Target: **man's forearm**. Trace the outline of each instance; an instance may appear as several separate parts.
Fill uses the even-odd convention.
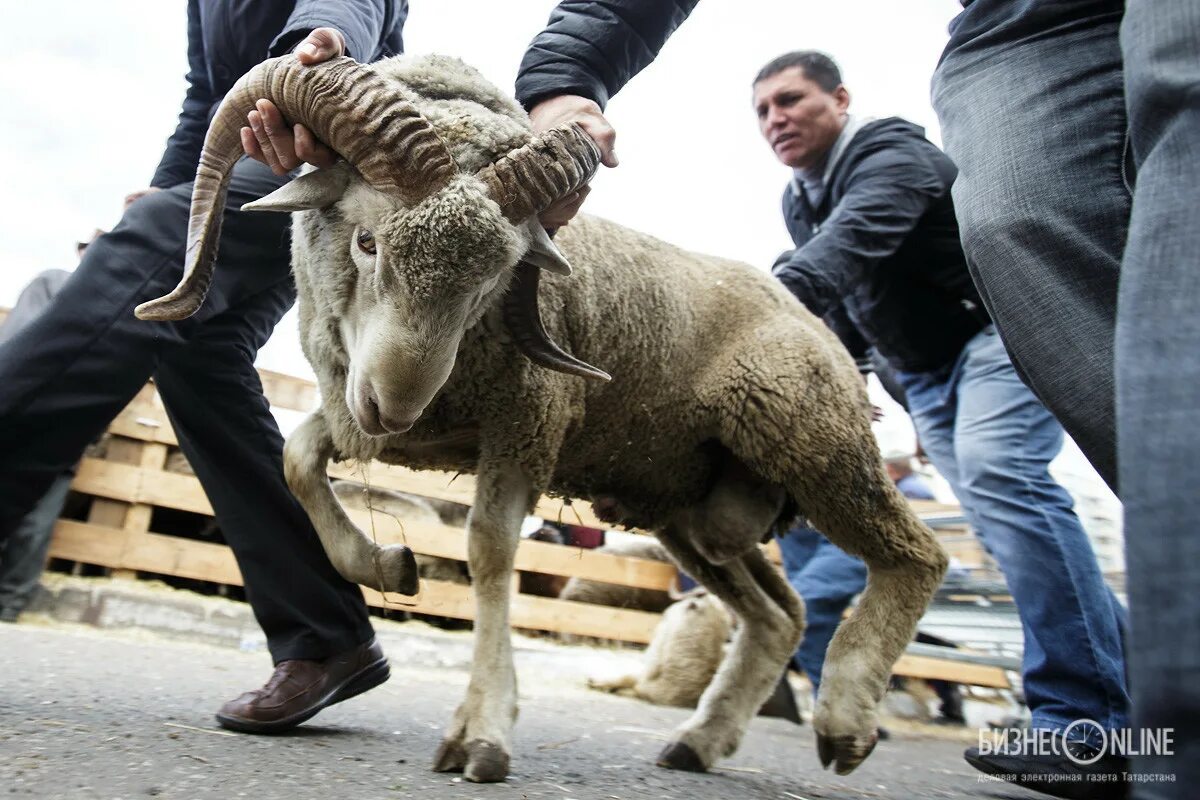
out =
[[[563,0],[552,13],[547,26],[532,42],[521,64],[516,86],[517,99],[528,109],[548,97],[564,94],[577,95],[594,100],[601,108],[635,75],[652,62],[668,38],[688,16],[699,0]]]
[[[290,52],[313,30],[323,27],[334,28],[344,37],[345,54],[361,62],[367,62],[374,56],[381,40],[385,23],[391,22],[387,19],[389,3],[382,0],[344,0],[338,3],[331,3],[326,0],[300,0],[296,5],[283,30],[271,44],[270,55],[277,56]],[[405,13],[405,4],[401,4],[401,13]]]

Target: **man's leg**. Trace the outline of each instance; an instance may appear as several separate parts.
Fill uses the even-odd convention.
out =
[[[74,474],[65,472],[55,480],[34,508],[26,515],[8,538],[0,542],[0,621],[14,621],[28,603],[37,585],[44,568],[54,525],[66,500]]]
[[[1022,619],[1026,635],[1023,680],[1034,728],[1063,729],[1078,719],[1091,719],[1110,731],[1128,727],[1128,692],[1126,687],[1121,624],[1088,539],[1075,513],[1070,495],[1050,477],[1048,466],[1061,448],[1062,428],[1016,375],[998,335],[989,330],[969,341],[957,388],[958,404],[955,446],[963,504],[971,506],[979,534],[1003,572]]]
[[[282,466],[283,439],[265,398],[253,360],[278,321],[294,301],[295,291],[290,276],[208,322],[188,343],[169,354],[155,373],[156,383],[182,447],[212,503],[224,537],[232,547],[245,581],[248,599],[265,633],[274,663],[292,659],[321,660],[363,644],[374,636],[360,589],[339,577],[327,557],[308,518],[285,484]]]
[[[1130,201],[1125,165],[1125,114],[1121,59],[1115,33],[1125,4],[1119,0],[1071,0],[1049,3],[1026,0],[976,0],[954,21],[950,43],[935,75],[933,95],[947,151],[961,169],[953,190],[965,250],[974,280],[1023,377],[1059,419],[1110,486],[1116,486],[1113,348],[1119,259],[1125,241]]]
[[[222,232],[222,243],[244,241],[247,260],[219,270],[205,306],[194,318],[174,323],[149,323],[135,319],[132,309],[139,303],[170,291],[181,276],[191,189],[190,183],[151,194],[132,204],[114,230],[88,247],[77,269],[43,312],[0,347],[0,539],[8,535],[59,475],[75,465],[88,443],[94,440],[146,382],[165,351],[188,340],[207,319],[287,275],[286,217],[239,212],[239,205],[277,188],[282,181],[256,162],[242,162],[234,171]]]
[[[78,269],[48,308],[0,349],[0,537],[6,536],[41,496],[54,477],[75,463],[85,447],[138,391],[164,358],[186,346],[207,323],[288,277],[287,216],[239,212],[240,205],[277,189],[283,180],[259,163],[243,159],[233,171],[223,224],[220,260],[205,305],[192,319],[172,323],[146,323],[133,317],[134,306],[172,290],[181,274],[191,189],[189,184],[148,195],[129,208],[118,227],[89,247]],[[264,729],[253,720],[246,730],[284,730],[332,702],[343,700],[387,678],[387,664],[377,646],[370,642],[322,661],[297,660],[270,686],[304,705],[277,704]],[[266,630],[270,641],[301,641],[294,633],[306,626],[304,619],[284,600],[276,599],[282,617],[270,613],[261,616],[284,631]],[[274,555],[283,574],[306,575],[316,555],[299,556],[304,539],[280,546]],[[269,521],[280,508],[266,504],[254,511],[256,524],[273,531],[288,530],[291,520]],[[354,608],[328,609],[326,620],[343,616],[350,630],[361,620]],[[270,474],[246,480],[246,492],[273,481]],[[238,698],[250,703],[271,693],[258,692]],[[256,601],[263,593],[251,586],[249,594]],[[235,536],[229,543],[236,549],[244,542]]]
[[[1175,776],[1172,783],[1138,785],[1138,798],[1195,798],[1200,786],[1200,595],[1200,546],[1194,502],[1200,495],[1200,432],[1195,418],[1200,386],[1200,174],[1200,8],[1193,0],[1130,1],[1121,32],[1133,153],[1138,165],[1129,238],[1122,265],[1116,344],[1117,402],[1122,498],[1125,504],[1132,629],[1130,655],[1135,727],[1152,731],[1174,728],[1174,755],[1147,755],[1134,759],[1138,773]]]
[[[846,609],[854,597],[864,590],[866,582],[866,566],[859,560],[843,552],[817,531],[806,526],[798,526],[779,539],[787,579],[805,603],[805,627],[804,636],[792,661],[808,675],[815,694],[819,688],[826,652]]]

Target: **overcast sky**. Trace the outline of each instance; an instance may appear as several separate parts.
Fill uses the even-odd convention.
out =
[[[795,0],[704,0],[655,61],[612,100],[606,113],[618,132],[619,169],[600,171],[585,210],[691,249],[741,260],[765,270],[790,243],[779,212],[780,193],[789,175],[760,138],[750,103],[750,81],[764,62],[791,49],[822,49],[840,62],[856,114],[878,117],[897,114],[926,127],[935,143],[940,140],[929,98],[929,81],[946,39],[947,25],[960,8],[956,0],[842,0],[836,3]],[[74,241],[117,223],[124,194],[147,185],[175,125],[186,84],[186,2],[182,0],[70,0],[66,3],[0,1],[11,36],[0,51],[0,305],[11,305],[25,284],[42,269],[75,267]],[[413,0],[405,37],[408,53],[436,52],[459,56],[509,91],[526,44],[542,27],[557,0]],[[259,365],[290,374],[312,376],[298,346],[294,309],[260,355]],[[885,450],[911,447],[912,430],[901,411],[891,407],[879,431]],[[1082,478],[1110,507],[1115,501],[1090,473]],[[1063,458],[1076,472],[1091,473],[1076,451]]]
[[[765,270],[790,243],[781,220],[778,197],[788,174],[760,139],[750,105],[749,81],[764,62],[789,49],[819,48],[839,59],[857,112],[872,116],[898,114],[926,126],[936,138],[936,121],[928,101],[929,80],[944,42],[946,26],[958,7],[954,0],[860,0],[829,4],[796,0],[704,0],[651,66],[610,103],[607,114],[617,129],[621,166],[598,176],[586,209],[691,249],[737,258]],[[186,85],[186,3],[181,0],[78,0],[64,4],[0,0],[9,30],[21,31],[0,50],[0,168],[5,189],[0,195],[0,304],[11,305],[24,285],[43,268],[74,268],[74,241],[117,223],[124,194],[147,185],[176,119]],[[504,89],[510,89],[525,46],[544,24],[555,0],[413,0],[405,36],[408,53],[440,52],[462,57]],[[296,343],[294,311],[262,354],[259,364],[294,374],[310,374]]]

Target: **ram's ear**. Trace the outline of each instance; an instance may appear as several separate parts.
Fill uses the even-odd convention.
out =
[[[342,198],[350,179],[349,167],[340,163],[332,167],[315,170],[301,175],[265,197],[245,204],[240,208],[244,211],[290,212],[323,208],[328,207]]]
[[[569,263],[551,239],[535,215],[527,224],[531,239],[530,247],[523,259],[545,271],[569,277],[572,271]]]

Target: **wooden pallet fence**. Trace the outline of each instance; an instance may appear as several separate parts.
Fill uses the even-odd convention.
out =
[[[105,458],[84,458],[80,465],[72,489],[92,498],[86,521],[62,519],[57,522],[50,556],[108,568],[119,577],[134,577],[141,572],[241,586],[242,578],[229,547],[150,531],[153,509],[164,508],[212,516],[212,509],[197,478],[163,470],[169,448],[179,444],[153,387],[147,385],[108,427],[111,438]],[[512,626],[648,644],[660,615],[515,593],[511,613]],[[663,590],[673,583],[676,568],[660,562],[611,555],[573,547],[523,540],[516,553],[516,569]],[[411,470],[375,462],[365,469],[352,464],[331,464],[330,477],[467,505],[474,501],[474,476]],[[386,514],[347,509],[354,522],[381,543],[405,542],[417,553],[459,560],[466,559],[466,531],[442,525],[412,522],[402,525]],[[467,620],[475,617],[471,587],[440,581],[425,580],[417,597],[386,596],[373,588],[363,588],[365,598],[372,606]],[[952,680],[984,686],[1009,687],[1007,675],[999,668],[907,655],[896,665],[896,675]],[[273,406],[307,413],[318,404],[317,388],[312,382],[260,369],[265,393]],[[548,520],[606,529],[587,503],[543,496],[534,513]],[[767,550],[778,563],[778,551],[773,544]],[[923,512],[953,509],[917,508]],[[8,312],[0,307],[0,324]]]
[[[58,520],[50,556],[102,566],[125,578],[142,572],[241,586],[242,578],[230,550],[223,545],[172,536],[150,530],[153,508],[171,509],[209,516],[214,512],[197,478],[163,470],[169,447],[178,442],[152,386],[148,386],[112,421],[106,458],[83,458],[71,488],[92,498],[87,521]],[[663,591],[673,583],[676,571],[673,565],[523,539],[518,548],[515,565],[518,570],[581,578]],[[659,618],[657,614],[516,594],[510,619],[516,627],[648,643]],[[347,464],[331,465],[330,477],[468,505],[474,501],[474,476],[418,471],[376,463],[365,468]],[[465,561],[467,550],[465,530],[420,522],[401,523],[387,514],[347,509],[356,525],[383,544],[403,542],[420,554]],[[470,587],[426,579],[417,597],[387,596],[375,589],[363,588],[370,605],[454,618],[473,619],[474,605]],[[317,393],[314,384],[260,369],[266,394],[274,406],[307,412],[317,404]],[[566,504],[562,499],[542,498],[535,513],[548,519],[603,528],[587,503]]]

